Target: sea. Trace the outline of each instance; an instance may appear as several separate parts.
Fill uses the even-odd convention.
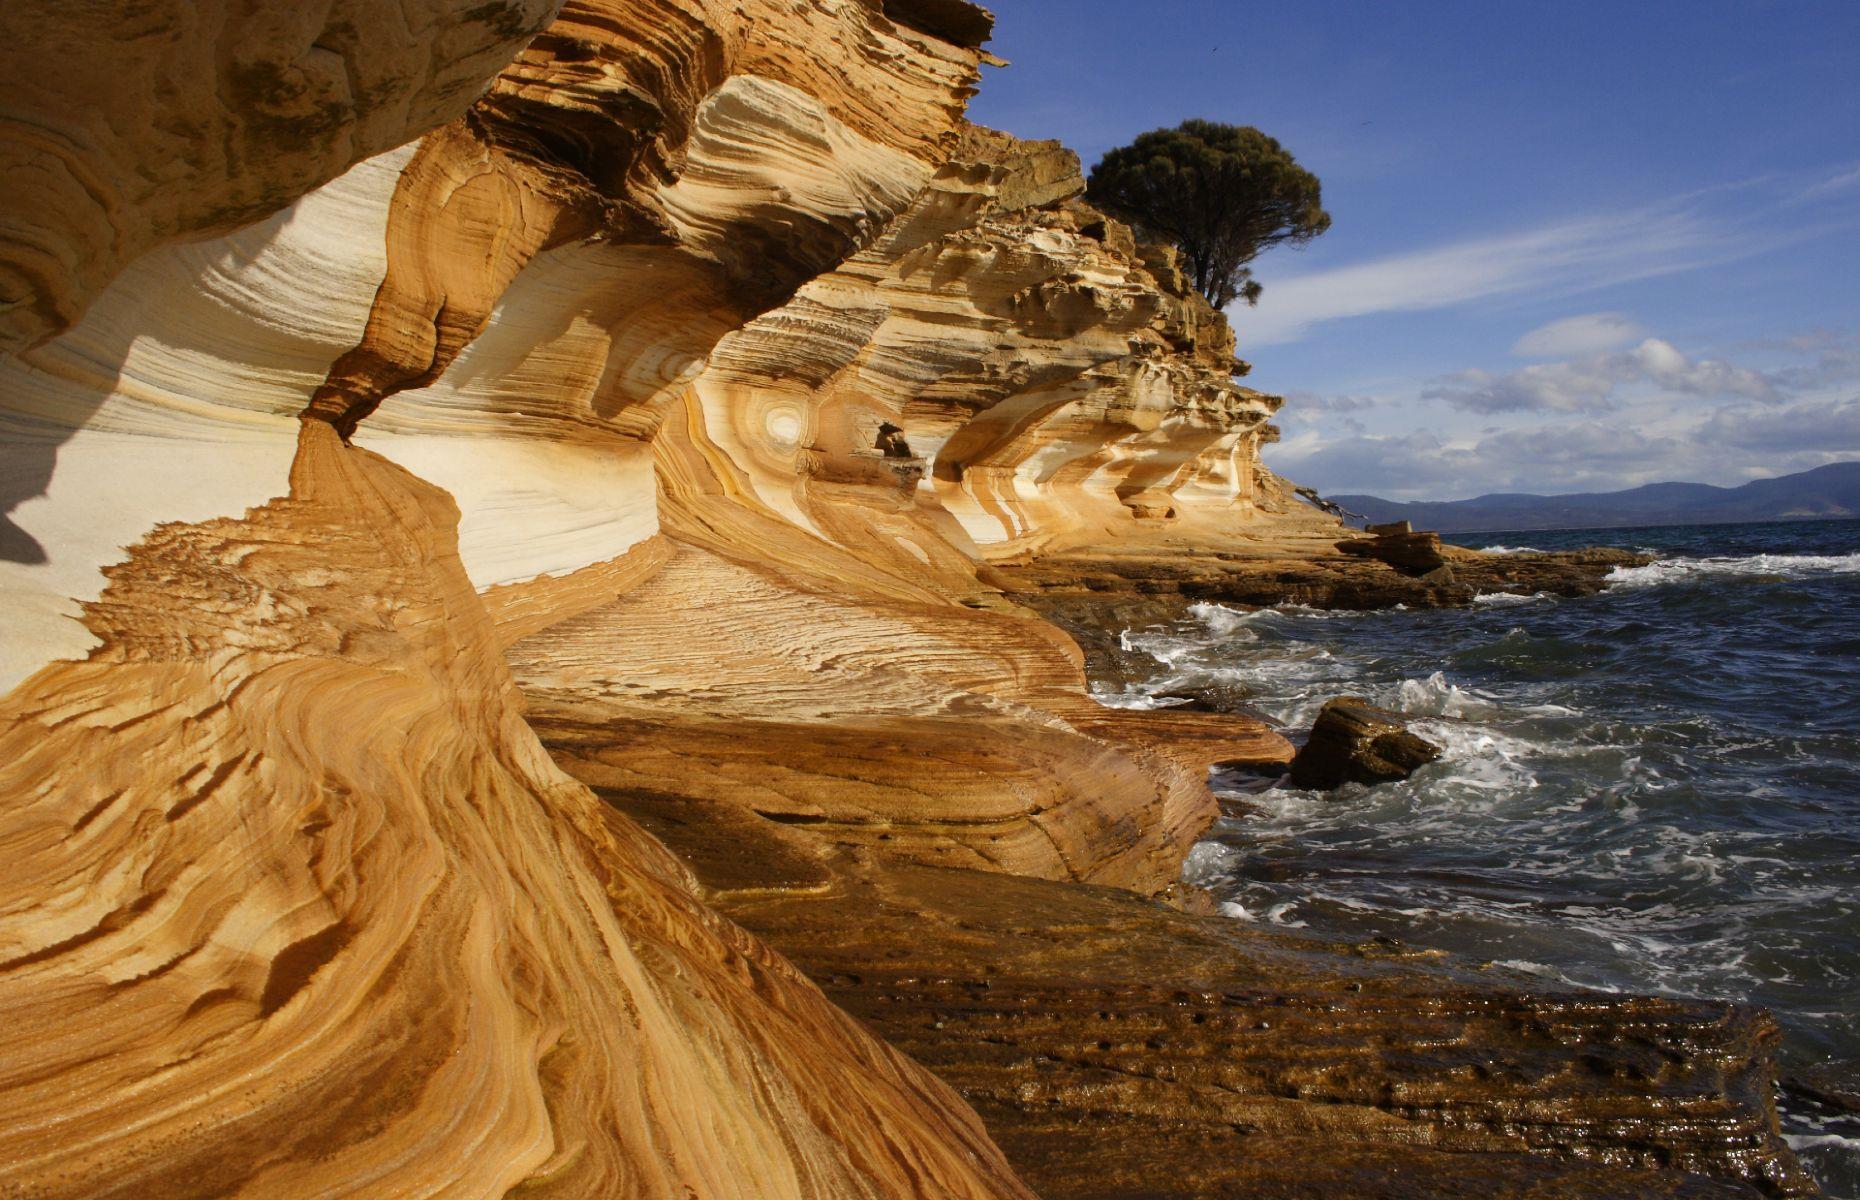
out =
[[[1178,624],[1126,630],[1124,644],[1156,658],[1155,677],[1101,701],[1150,708],[1157,694],[1217,685],[1245,690],[1250,706],[1294,732],[1305,730],[1326,698],[1353,693],[1414,717],[1411,727],[1446,753],[1405,782],[1320,794],[1243,776],[1216,775],[1215,785],[1244,816],[1224,818],[1189,858],[1187,878],[1213,890],[1232,919],[1356,941],[1377,935],[1448,952],[1517,976],[1619,991],[1715,998],[1768,1007],[1783,1025],[1782,1075],[1817,1081],[1817,1090],[1860,1092],[1860,520],[1453,535],[1447,540],[1500,553],[1612,545],[1656,554],[1652,565],[1615,570],[1602,594],[1584,599],[1489,595],[1467,610],[1348,613],[1289,607],[1254,610],[1199,604]],[[1831,1198],[1860,1200],[1860,1114],[1815,1098],[1815,1087],[1781,1089],[1785,1136]]]

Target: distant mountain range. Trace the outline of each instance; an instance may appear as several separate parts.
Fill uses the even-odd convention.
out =
[[[1659,483],[1616,492],[1545,495],[1502,493],[1455,501],[1398,502],[1367,495],[1336,495],[1327,498],[1378,523],[1409,519],[1417,529],[1457,532],[1733,523],[1777,520],[1860,518],[1860,462],[1845,462],[1731,488],[1689,483]]]

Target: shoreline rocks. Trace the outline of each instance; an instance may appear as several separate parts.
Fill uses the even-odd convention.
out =
[[[1201,549],[1171,541],[1063,551],[1016,563],[997,563],[994,568],[1015,601],[1046,614],[1086,597],[1091,608],[1113,599],[1143,602],[1162,620],[1194,602],[1212,602],[1253,607],[1296,604],[1317,608],[1363,611],[1400,607],[1414,609],[1470,606],[1480,595],[1545,593],[1569,599],[1604,591],[1612,571],[1653,561],[1649,555],[1604,547],[1570,551],[1491,554],[1441,543],[1433,534],[1335,540],[1334,533],[1225,539]]]
[[[806,893],[756,889],[737,876],[715,904],[814,978],[832,999],[951,1084],[972,1104],[1015,1169],[1044,1200],[1175,1200],[1235,1194],[1265,1200],[1334,1196],[1381,1200],[1470,1195],[1558,1200],[1658,1197],[1727,1200],[1816,1194],[1775,1133],[1768,1080],[1777,1027],[1762,1011],[1706,1002],[1519,987],[1430,954],[1383,943],[1353,945],[1266,931],[1230,917],[1187,913],[1116,890],[949,869],[861,867],[841,858],[827,865],[833,884]],[[609,794],[622,811],[645,818],[653,799]]]

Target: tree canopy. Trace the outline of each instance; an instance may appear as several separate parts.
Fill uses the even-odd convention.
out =
[[[1246,264],[1269,246],[1282,242],[1305,243],[1330,227],[1330,217],[1322,208],[1320,183],[1277,140],[1252,127],[1189,119],[1175,128],[1153,130],[1106,154],[1089,176],[1087,199],[1134,225],[1146,236],[1171,242],[1180,249],[1198,290],[1218,309],[1239,298],[1254,304],[1261,290]]]

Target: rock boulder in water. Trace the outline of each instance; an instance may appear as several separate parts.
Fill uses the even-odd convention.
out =
[[[1352,539],[1338,544],[1338,549],[1345,553],[1375,559],[1411,575],[1424,575],[1445,566],[1447,561],[1438,533],[1405,531],[1380,532],[1385,529],[1394,530],[1394,526],[1377,526],[1370,530],[1377,535],[1368,539]]]
[[[1362,697],[1346,696],[1329,700],[1319,714],[1308,740],[1292,762],[1291,781],[1300,788],[1332,789],[1351,782],[1373,784],[1404,779],[1423,766],[1440,758],[1441,748],[1407,730],[1400,715],[1375,706]]]

